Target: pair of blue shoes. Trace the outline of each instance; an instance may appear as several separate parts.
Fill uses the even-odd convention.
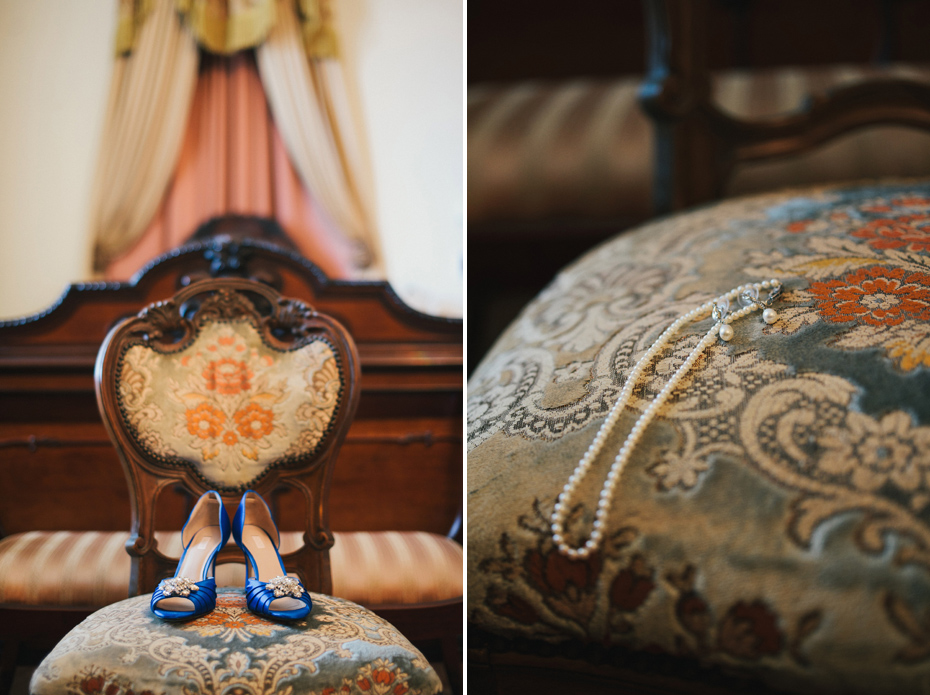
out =
[[[244,553],[247,567],[246,594],[248,608],[257,615],[280,620],[294,620],[306,617],[312,606],[310,597],[298,579],[288,576],[278,551],[280,537],[267,504],[256,492],[249,490],[242,497],[230,530],[230,521],[217,491],[208,491],[200,497],[182,531],[183,552],[173,578],[162,580],[151,597],[151,611],[164,620],[189,620],[214,610],[216,599],[215,564],[217,554],[228,540],[231,530],[236,543]]]

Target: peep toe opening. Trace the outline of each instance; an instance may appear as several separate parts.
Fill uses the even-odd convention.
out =
[[[233,536],[246,557],[247,578],[246,583],[246,593],[248,606],[252,611],[264,616],[285,620],[292,620],[304,618],[311,609],[311,599],[298,578],[288,576],[278,549],[280,535],[265,501],[254,491],[247,491],[242,498],[233,523]]]

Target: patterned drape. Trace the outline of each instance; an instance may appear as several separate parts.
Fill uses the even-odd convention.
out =
[[[275,0],[175,0],[176,9],[199,44],[211,52],[221,54],[229,54],[261,44],[276,23],[277,9]],[[331,0],[290,0],[289,4],[299,20],[300,31],[307,57],[313,59],[338,57],[338,40],[333,24]],[[134,48],[141,28],[152,9],[155,0],[119,0],[116,46],[117,55],[129,54]]]

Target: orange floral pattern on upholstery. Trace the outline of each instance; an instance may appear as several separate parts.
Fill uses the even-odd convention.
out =
[[[216,637],[226,644],[237,640],[247,644],[253,636],[271,636],[277,632],[288,631],[286,626],[266,619],[249,611],[241,595],[227,592],[218,594],[215,610],[194,620],[180,624],[180,630],[196,632],[200,637]]]
[[[919,213],[871,221],[863,227],[850,233],[855,237],[870,240],[869,245],[876,249],[906,249],[912,251],[930,251],[930,214],[924,213]],[[914,206],[930,204],[926,199],[916,198],[904,198],[893,201],[897,205],[903,205]]]
[[[907,273],[903,268],[889,268],[881,266],[873,266],[848,274],[842,280],[836,279],[825,282],[812,282],[809,291],[818,298],[818,308],[821,316],[832,322],[860,321],[875,326],[895,326],[901,324],[905,319],[930,320],[930,275],[918,272]]]
[[[142,448],[162,461],[189,460],[210,484],[229,487],[244,486],[274,463],[306,455],[316,448],[325,435],[339,402],[342,385],[333,347],[319,339],[292,351],[279,351],[265,344],[254,325],[244,321],[205,324],[193,342],[179,353],[165,354],[139,344],[127,350],[120,363],[118,391],[125,423]]]
[[[203,373],[203,377],[207,380],[207,388],[225,395],[237,395],[243,391],[247,391],[251,388],[249,381],[253,374],[244,361],[227,357],[219,360],[213,360],[209,362]]]
[[[202,403],[195,408],[187,410],[185,414],[187,421],[188,431],[192,434],[203,439],[211,439],[217,437],[220,433],[225,420],[225,416],[223,412],[207,403]]]

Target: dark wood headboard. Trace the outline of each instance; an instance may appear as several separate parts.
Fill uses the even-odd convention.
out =
[[[462,496],[463,333],[461,320],[432,317],[415,311],[400,300],[387,283],[330,280],[314,265],[295,253],[268,242],[246,238],[250,228],[269,224],[268,220],[239,218],[215,221],[213,236],[199,232],[200,240],[174,250],[153,261],[128,283],[75,283],[46,311],[23,319],[0,322],[0,534],[37,530],[129,530],[129,499],[123,472],[97,412],[92,372],[98,348],[111,325],[149,303],[169,297],[181,286],[202,277],[235,274],[268,282],[284,295],[299,298],[344,323],[358,344],[362,371],[360,407],[337,462],[330,503],[333,530],[425,530],[445,534],[457,522]],[[185,518],[187,498],[170,490],[160,504],[159,528],[179,529]],[[275,500],[281,529],[301,528],[302,501],[286,491]]]

